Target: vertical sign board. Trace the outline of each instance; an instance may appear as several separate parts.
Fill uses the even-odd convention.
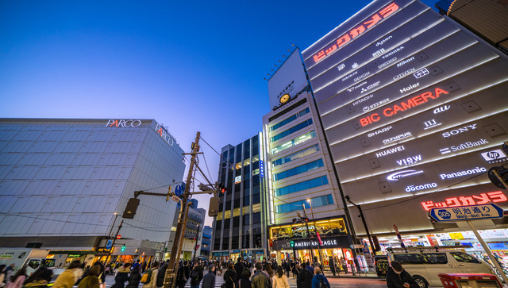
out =
[[[508,87],[508,64],[495,53],[420,1],[402,0],[375,0],[301,53],[303,58],[334,162],[345,194],[354,196],[356,202],[377,203],[420,193],[443,192],[456,193],[447,197],[462,195],[469,185],[487,190],[488,180],[485,172],[495,163],[508,161],[508,157],[501,155],[492,160],[508,131],[508,98],[503,96]],[[397,216],[390,212],[402,204],[372,210],[385,216],[384,224],[374,227],[373,234],[391,229],[388,223],[397,221]],[[499,134],[489,133],[482,127],[500,127]],[[427,218],[423,212],[410,217]],[[452,187],[462,181],[461,187]],[[466,179],[475,175],[479,176],[471,180]]]

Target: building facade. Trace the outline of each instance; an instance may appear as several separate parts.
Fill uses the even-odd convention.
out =
[[[219,193],[220,199],[219,214],[213,221],[212,255],[213,259],[235,260],[239,257],[250,260],[260,260],[266,257],[267,240],[266,235],[266,213],[263,206],[264,196],[263,150],[261,144],[263,134],[259,134],[235,146],[228,145],[222,148],[219,172],[219,182],[227,187],[226,193]]]
[[[307,81],[299,50],[295,50],[268,81],[270,102],[273,108],[271,112],[263,116],[263,129],[265,152],[266,183],[267,197],[266,207],[268,216],[267,222],[270,242],[270,256],[278,261],[290,259],[312,260],[314,256],[327,267],[330,257],[337,262],[341,257],[351,261],[354,255],[350,248],[352,242],[344,214],[343,204],[328,148],[313,99],[313,94]],[[299,223],[300,216],[309,218],[308,227],[303,223]],[[323,243],[318,242],[318,233]]]
[[[134,191],[148,190],[167,194],[168,186],[181,181],[185,167],[182,157],[183,151],[171,134],[154,120],[90,119],[0,119],[0,247],[24,248],[29,247],[49,250],[51,255],[61,254],[58,258],[71,254],[94,259],[130,261],[135,259],[150,260],[162,257],[161,253],[169,239],[176,203],[172,201],[167,202],[152,196],[139,195],[140,203],[134,219],[121,219],[127,200],[134,197]],[[111,250],[106,248],[108,237],[122,235]]]
[[[213,230],[211,226],[205,226],[203,230],[203,234],[201,242],[202,247],[201,250],[201,255],[199,256],[209,259],[211,255],[210,250],[211,252],[211,244],[212,232]]]
[[[330,146],[332,158],[345,195],[361,206],[370,232],[378,236],[383,250],[387,247],[401,247],[394,230],[398,227],[406,246],[454,245],[458,242],[470,244],[466,250],[481,257],[486,253],[465,223],[437,223],[428,218],[429,209],[440,207],[453,207],[492,203],[508,209],[508,194],[492,184],[487,175],[489,168],[505,163],[508,159],[501,146],[508,138],[508,99],[504,92],[508,87],[508,62],[505,55],[451,19],[440,15],[419,1],[382,1],[373,2],[314,43],[302,53],[323,127]],[[508,239],[508,223],[505,219],[480,220],[476,226],[494,243]],[[352,217],[356,231],[360,236],[366,234],[361,218]],[[498,256],[505,258],[506,246]],[[352,214],[358,214],[357,208],[351,207]]]

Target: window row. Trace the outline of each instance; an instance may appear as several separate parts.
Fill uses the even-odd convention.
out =
[[[290,203],[288,203],[276,206],[276,213],[279,214],[291,212],[299,210],[301,210],[303,205],[305,205],[306,209],[310,208],[311,205],[314,209],[315,208],[328,205],[333,204],[333,199],[331,194],[314,198],[311,199],[311,203],[307,202],[307,200],[303,200]]]
[[[304,149],[297,152],[281,158],[277,159],[273,161],[272,162],[273,167],[275,167],[292,161],[306,156],[318,151],[320,151],[319,144],[316,144],[312,146]]]
[[[274,188],[276,196],[280,196],[297,192],[304,190],[313,188],[328,184],[327,176],[323,176],[316,178],[298,183],[284,187],[275,189]]]
[[[317,136],[315,131],[311,131],[311,132],[301,135],[294,139],[284,143],[276,147],[271,149],[271,153],[272,155],[285,150],[293,147],[299,144],[307,141]]]
[[[274,181],[277,181],[290,177],[303,173],[319,168],[324,166],[322,158],[317,160],[300,166],[275,174],[274,175]]]
[[[309,113],[310,112],[309,108],[307,108],[303,110],[274,125],[271,128],[270,126],[270,131],[274,131],[279,128],[297,119],[298,118],[303,116]]]
[[[275,142],[283,138],[304,128],[312,124],[313,122],[312,118],[310,119],[309,119],[282,132],[272,137],[271,138],[271,142]]]

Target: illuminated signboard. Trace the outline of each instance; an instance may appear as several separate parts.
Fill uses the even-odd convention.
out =
[[[408,192],[416,195],[466,189],[491,184],[486,174],[492,164],[508,160],[507,156],[499,149],[508,128],[508,99],[505,94],[508,87],[508,65],[496,52],[463,31],[461,27],[448,20],[420,2],[400,0],[394,1],[381,0],[373,2],[317,41],[302,52],[332,157],[344,192],[357,202],[372,207],[369,213],[385,215],[404,204],[381,205],[385,201],[394,201],[400,197],[408,198]],[[391,230],[390,222],[396,222],[397,215],[386,218],[386,224],[374,224],[374,234]],[[464,199],[474,199],[469,205],[485,203],[472,196],[468,198],[448,198],[437,207],[446,207]],[[493,192],[474,196],[504,202],[507,198]],[[355,227],[362,229],[361,219],[353,219]],[[379,20],[375,25],[368,25],[375,18]]]
[[[171,134],[167,131],[165,127],[156,123],[154,130],[165,142],[171,146],[174,144],[174,139]]]
[[[429,211],[434,208],[449,207],[468,206],[485,204],[490,203],[494,203],[507,202],[508,199],[501,190],[494,192],[482,193],[478,195],[467,196],[463,196],[447,198],[442,202],[436,202],[430,201],[420,202],[425,211]]]
[[[107,122],[106,127],[118,127],[123,128],[134,127],[138,127],[142,124],[141,121],[142,120],[116,120],[112,119]]]

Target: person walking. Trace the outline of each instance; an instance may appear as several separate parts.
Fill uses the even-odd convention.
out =
[[[273,288],[289,288],[289,285],[287,277],[284,273],[283,267],[281,266],[280,265],[277,269],[277,271],[274,277],[273,284]]]
[[[20,288],[22,287],[24,282],[26,279],[26,268],[21,268],[8,280],[11,280],[7,283],[6,288]]]
[[[80,269],[81,264],[79,260],[75,260],[73,261],[72,261],[67,269],[59,275],[53,284],[53,288],[72,288],[80,277],[76,277],[75,270]]]
[[[156,282],[157,287],[162,287],[164,283],[164,280],[168,264],[165,262],[161,262],[161,264],[158,270],[157,277],[157,284]]]
[[[141,279],[141,283],[143,283],[143,288],[152,288],[156,287],[157,277],[158,272],[157,267],[158,267],[158,263],[156,260],[151,266],[150,268],[146,270]],[[146,273],[146,278],[145,276]]]
[[[189,276],[186,271],[186,267],[183,262],[180,262],[177,273],[176,282],[176,286],[180,288],[185,288],[185,285],[188,280],[188,276]]]
[[[234,285],[237,277],[236,272],[234,269],[234,267],[233,263],[230,263],[228,267],[227,271],[225,271],[223,278],[226,285],[225,284],[225,288],[234,288]]]
[[[305,265],[306,265],[306,269],[309,270],[312,274],[313,276],[314,274],[314,269],[310,264],[310,262],[306,262]]]
[[[243,272],[242,270],[241,278],[239,281],[239,287],[237,288],[252,288],[251,285],[250,277],[251,275],[250,271],[248,268],[244,268]]]
[[[195,262],[194,267],[190,275],[191,283],[190,281],[191,288],[199,288],[199,285],[201,281],[203,278],[203,272],[202,268],[198,262]]]
[[[52,278],[54,272],[46,267],[40,267],[25,280],[23,284],[23,287],[39,288],[46,288],[50,282]]]
[[[299,266],[299,271],[297,279],[297,288],[310,288],[312,287],[312,283],[313,275],[309,270],[305,268],[304,264],[302,262],[302,266]]]
[[[393,261],[391,263],[391,269],[389,269],[386,276],[388,288],[417,288],[420,286],[416,282],[407,271],[405,271],[400,263],[401,262]]]
[[[99,288],[100,286],[99,276],[101,272],[101,268],[100,265],[93,265],[88,272],[87,276],[81,280],[78,286],[78,288]]]
[[[327,287],[325,288],[330,288],[330,285],[327,279],[323,274],[321,268],[317,267],[315,267],[314,270],[315,274],[313,278],[312,279],[312,288],[320,288],[322,283],[323,284]]]
[[[138,288],[141,279],[140,268],[138,267],[134,267],[136,268],[133,268],[129,277],[128,284],[126,287],[127,288]],[[130,263],[129,264],[130,266]]]
[[[242,273],[244,269],[244,266],[242,262],[241,263],[242,258],[240,257],[237,258],[237,262],[234,266],[234,269],[236,273],[237,277],[236,281],[235,282],[235,286],[238,287],[239,287],[238,282],[240,280]]]
[[[94,263],[93,266],[98,266],[100,270],[100,273],[98,274],[99,282],[101,288],[106,288],[106,280],[105,282],[106,277],[105,272],[105,268],[102,262],[97,261],[97,262]]]
[[[215,281],[216,277],[215,272],[215,264],[210,264],[208,267],[208,272],[203,278],[202,288],[215,288]]]
[[[256,274],[252,277],[251,284],[251,288],[269,288],[271,287],[270,280],[266,273],[262,271],[263,269],[263,265],[259,262],[255,264]]]
[[[1,265],[0,266],[0,288],[5,286],[6,285],[5,282],[6,279],[5,278],[6,275],[4,269],[5,271],[6,266],[7,265],[3,264]]]
[[[125,282],[129,280],[129,275],[131,263],[126,263],[124,266],[117,269],[118,270],[116,275],[114,279],[115,279],[115,284],[114,288],[124,288],[125,286]]]

